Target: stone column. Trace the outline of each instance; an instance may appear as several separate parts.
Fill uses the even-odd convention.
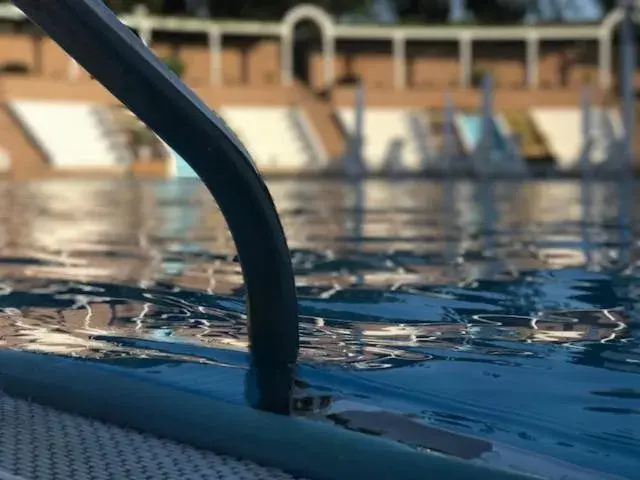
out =
[[[526,43],[526,80],[527,86],[531,89],[537,89],[539,86],[539,56],[540,38],[532,31],[527,38]]]
[[[210,85],[222,85],[222,33],[218,27],[212,27],[208,32],[209,57],[210,65]]]
[[[464,88],[469,87],[471,83],[473,55],[472,46],[472,39],[471,35],[465,33],[459,37],[459,54],[460,76],[460,86]]]
[[[281,35],[280,43],[281,55],[280,53],[281,71],[281,83],[285,86],[290,86],[292,83],[293,72],[292,74],[292,51],[293,47],[292,42],[292,32],[286,32]]]
[[[401,90],[406,87],[406,38],[400,32],[396,32],[393,37],[393,51],[394,85],[395,89]]]
[[[325,87],[329,88],[333,85],[335,78],[335,58],[336,40],[334,34],[322,31],[323,38],[322,39],[324,68],[323,66]]]

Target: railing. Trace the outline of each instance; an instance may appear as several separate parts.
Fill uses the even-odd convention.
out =
[[[97,80],[190,163],[214,196],[235,242],[247,290],[251,367],[247,373],[245,391],[248,402],[259,409],[285,414],[290,412],[293,383],[293,369],[298,357],[299,340],[297,295],[289,251],[281,224],[271,196],[247,154],[223,122],[155,57],[149,50],[102,2],[93,0],[58,0],[54,3],[29,0],[13,0],[41,28],[47,32]]]

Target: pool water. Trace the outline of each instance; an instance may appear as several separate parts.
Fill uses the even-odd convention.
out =
[[[313,398],[355,403],[402,413],[435,427],[484,439],[547,458],[553,458],[606,474],[637,479],[640,466],[640,331],[637,306],[640,299],[638,215],[633,209],[640,189],[627,183],[533,182],[490,183],[406,181],[371,181],[359,184],[279,180],[269,184],[287,232],[299,288],[302,344],[298,386]],[[243,286],[233,244],[218,209],[197,180],[165,182],[56,180],[41,183],[0,183],[0,346],[92,359],[102,365],[235,402],[244,402],[242,376],[247,366]]]

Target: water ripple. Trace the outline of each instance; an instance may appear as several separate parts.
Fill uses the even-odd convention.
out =
[[[588,204],[576,183],[495,184],[492,190],[466,183],[370,182],[354,187],[336,183],[274,182],[271,187],[290,242],[299,296],[301,326],[300,409],[330,411],[347,402],[356,402],[359,409],[379,408],[402,413],[436,427],[563,460],[604,473],[633,477],[640,466],[639,376],[640,368],[640,288],[637,219],[627,212],[638,191],[625,199],[612,184],[591,184]],[[79,182],[63,181],[0,185],[0,346],[79,357],[151,374],[184,388],[199,389],[232,401],[241,401],[241,372],[247,368],[247,332],[242,275],[226,225],[205,190],[191,183]],[[205,383],[202,376],[228,375],[229,382]]]

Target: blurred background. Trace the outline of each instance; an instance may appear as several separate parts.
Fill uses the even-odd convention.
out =
[[[447,169],[447,159],[472,156],[481,142],[506,170],[516,161],[535,174],[565,174],[577,168],[587,135],[593,140],[588,157],[593,164],[605,163],[621,136],[619,36],[622,13],[613,0],[343,0],[307,2],[283,1],[214,2],[206,0],[110,0],[106,2],[176,74],[228,123],[250,150],[259,169],[267,175],[343,174],[354,157],[368,175],[435,174]],[[0,149],[0,175],[20,179],[79,174],[168,178],[194,175],[188,167],[9,2],[0,4]],[[594,118],[585,130],[584,111],[587,104]],[[486,109],[487,92],[491,99],[491,110]],[[633,124],[631,138],[639,138]]]

